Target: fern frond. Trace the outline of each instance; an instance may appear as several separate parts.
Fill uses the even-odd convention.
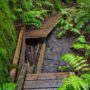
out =
[[[85,83],[87,83],[90,88],[90,73],[85,73],[87,74],[82,74],[81,77]]]
[[[75,41],[81,43],[83,44],[86,43],[86,40],[84,35],[82,35]]]
[[[88,70],[87,68],[89,67],[89,64],[87,64],[87,60],[85,59],[84,58],[84,57],[73,55],[75,54],[65,54],[62,58],[62,60],[66,61],[70,66],[72,68],[73,68],[74,71],[80,71],[78,70],[85,71],[83,70],[87,71],[85,70],[89,71]]]
[[[59,90],[88,90],[88,85],[84,82],[83,81],[81,78],[75,75],[73,75],[69,77],[64,79],[63,83],[62,84],[58,89]]]
[[[83,49],[85,46],[85,44],[75,43],[72,45],[72,48],[79,50],[79,49]]]
[[[73,48],[77,50],[81,49],[85,49],[85,48],[87,44],[86,45],[86,40],[84,35],[81,35],[75,42],[72,46],[72,48]]]

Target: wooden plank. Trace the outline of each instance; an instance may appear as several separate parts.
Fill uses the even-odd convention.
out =
[[[22,90],[23,85],[26,73],[26,70],[27,68],[25,64],[21,67],[23,68],[21,69],[19,77],[17,83],[17,90]]]
[[[60,73],[47,73],[33,74],[27,74],[26,79],[26,80],[30,81],[29,80],[33,81],[34,80],[52,80],[50,79],[54,80],[64,78],[70,76],[68,75],[73,75],[75,73],[71,72],[62,72]]]
[[[24,89],[31,89],[29,90],[36,89],[44,89],[57,88],[60,86],[64,78],[69,77],[67,76],[75,74],[72,72],[65,72],[67,73],[62,72],[64,73],[48,73],[34,74],[27,74],[26,79],[24,85]]]
[[[35,30],[28,32],[27,31],[25,35],[26,39],[31,38],[43,38],[47,37],[48,30],[46,29],[42,30]]]
[[[23,36],[24,31],[24,27],[21,27],[20,33],[19,36],[17,45],[15,53],[13,60],[13,64],[16,64],[17,65],[19,61],[19,58],[21,47]],[[14,81],[16,74],[16,68],[14,68],[10,71],[10,75]]]
[[[46,80],[32,81],[25,81],[24,88],[36,89],[43,88],[56,88],[60,86],[62,82],[63,78],[62,80]]]
[[[46,38],[57,24],[58,24],[59,20],[58,18],[60,15],[58,13],[57,15],[50,18],[45,22],[44,23],[40,29],[35,30],[28,32],[27,31],[25,35],[27,39],[30,38]]]
[[[18,65],[18,69],[17,80],[20,73],[21,68],[25,61],[25,51],[26,47],[25,40],[25,31],[24,29],[23,41],[22,42],[22,46],[21,50],[19,63]]]
[[[39,56],[37,65],[36,69],[36,73],[41,73],[43,63],[45,54],[46,45],[45,41],[44,41],[41,47],[40,54]]]

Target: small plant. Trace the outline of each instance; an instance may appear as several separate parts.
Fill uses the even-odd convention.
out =
[[[59,65],[58,70],[62,72],[72,71],[72,67],[71,69],[69,65],[65,66],[60,66]]]
[[[44,8],[45,9],[49,9],[49,8],[53,9],[54,7],[52,3],[46,0],[44,1],[40,1],[40,2]]]
[[[72,46],[72,48],[76,49],[77,50],[81,49],[85,49],[86,44],[86,40],[84,35],[81,35],[75,42]]]
[[[85,58],[87,58],[87,60],[90,54],[90,45],[88,44],[87,43],[85,37],[86,36],[81,35],[72,46],[73,49],[78,50],[83,49],[85,52]]]
[[[83,44],[86,43],[86,40],[84,35],[81,35],[76,41],[76,42],[83,43]]]
[[[66,61],[70,66],[71,69],[72,67],[73,71],[77,72],[75,71],[80,71],[78,72],[82,71],[80,72],[89,71],[90,70],[89,65],[88,63],[87,65],[87,60],[83,57],[72,54],[65,54],[62,58],[62,60]]]
[[[90,74],[82,74],[81,77],[80,77],[76,75],[72,75],[69,77],[64,79],[63,83],[62,84],[58,89],[59,90],[89,90],[90,84]]]
[[[40,28],[42,23],[43,20],[44,22],[44,17],[45,17],[47,12],[44,10],[40,10],[42,11],[35,11],[25,12],[23,16],[23,20],[26,25],[29,26],[34,26],[36,28]]]
[[[73,19],[69,18],[65,20],[64,18],[61,18],[59,25],[59,26],[61,30],[58,34],[57,32],[57,37],[60,38],[62,38],[68,31],[71,32],[75,33],[79,35],[80,34],[80,30],[73,27],[74,23],[73,25],[72,20]]]
[[[0,85],[0,90],[16,90],[16,85],[13,83],[5,83],[7,84]]]

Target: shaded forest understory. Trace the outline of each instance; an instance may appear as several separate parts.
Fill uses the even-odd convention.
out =
[[[16,90],[18,78],[22,67],[24,63],[25,64],[27,68],[27,72],[30,73],[37,73],[37,71],[41,69],[40,73],[54,73],[59,72],[57,73],[68,72],[72,72],[76,74],[72,75],[68,76],[70,77],[65,78],[59,88],[56,89],[61,90],[89,90],[90,88],[90,0],[19,0],[21,1],[15,0],[0,0],[0,90]],[[41,63],[43,64],[38,64],[39,60],[41,59],[44,57],[43,61]],[[53,17],[58,14],[58,20],[51,18]],[[49,22],[51,23],[47,22],[50,18],[53,19]],[[46,25],[44,27],[43,25],[46,21]],[[40,36],[41,37],[37,38],[36,38],[39,34]],[[33,36],[35,37],[33,42]],[[11,72],[14,76],[12,77]],[[37,69],[38,66],[41,67]],[[31,69],[31,72],[28,71]],[[38,57],[39,59],[38,61],[37,59]],[[19,48],[18,50],[16,49]]]

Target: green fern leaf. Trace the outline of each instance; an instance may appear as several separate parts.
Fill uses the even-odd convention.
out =
[[[65,54],[62,58],[62,60],[66,61],[70,66],[73,70],[74,68],[74,71],[79,71],[80,70],[84,71],[85,68],[88,72],[88,69],[87,69],[89,66],[89,64],[87,64],[87,60],[84,59],[84,57],[73,55],[75,54]]]
[[[62,84],[58,89],[59,90],[88,90],[88,85],[84,82],[83,81],[81,78],[75,75],[71,75],[70,77],[64,79],[63,83]]]

